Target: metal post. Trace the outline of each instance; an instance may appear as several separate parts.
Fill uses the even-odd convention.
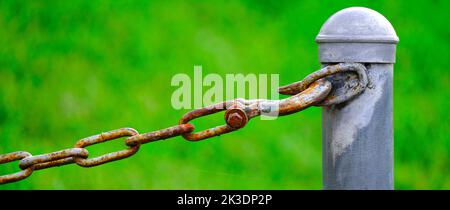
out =
[[[363,93],[350,101],[344,103],[323,108],[323,179],[324,189],[393,189],[393,64],[395,60],[395,52],[398,38],[391,24],[379,13],[370,9],[359,7],[352,7],[340,11],[331,16],[322,27],[316,39],[319,46],[319,59],[323,66],[343,62],[358,62],[366,65],[369,84]]]

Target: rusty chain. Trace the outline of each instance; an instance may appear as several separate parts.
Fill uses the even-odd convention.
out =
[[[126,158],[131,156],[137,152],[142,144],[175,137],[180,135],[190,141],[198,141],[238,130],[244,127],[250,119],[262,115],[268,115],[272,113],[282,116],[298,112],[311,106],[327,106],[341,103],[351,99],[362,92],[367,85],[368,81],[365,67],[358,63],[341,63],[325,67],[309,75],[302,80],[279,88],[279,93],[293,96],[280,100],[273,100],[259,99],[253,100],[237,99],[228,101],[194,110],[182,116],[178,125],[148,133],[140,134],[133,128],[122,128],[81,139],[71,148],[49,153],[34,156],[26,151],[19,151],[0,155],[0,164],[21,160],[18,165],[21,171],[14,173],[0,176],[0,184],[10,183],[24,179],[31,175],[33,171],[75,163],[83,167],[91,167]],[[87,147],[93,145],[120,138],[125,137],[125,145],[129,148],[88,159],[89,153]],[[194,133],[194,126],[189,123],[191,120],[223,111],[225,111],[225,124]],[[338,91],[332,90],[332,75],[353,71],[358,77],[358,84],[347,87],[347,91]]]

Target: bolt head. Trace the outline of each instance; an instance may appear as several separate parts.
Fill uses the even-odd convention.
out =
[[[230,109],[229,111],[228,109],[225,115],[226,124],[233,128],[238,129],[244,127],[248,121],[248,118],[245,112],[241,109]]]

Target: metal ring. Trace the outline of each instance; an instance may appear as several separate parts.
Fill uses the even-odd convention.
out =
[[[134,154],[138,151],[140,145],[136,145],[124,150],[119,151],[110,153],[93,158],[87,159],[78,157],[74,157],[75,163],[83,167],[90,167],[99,165],[116,160],[119,160],[130,156]],[[99,143],[104,142],[126,136],[134,136],[139,134],[135,129],[129,128],[119,128],[121,129],[114,130],[96,135],[84,138],[80,140],[76,143],[74,147],[78,148],[82,148]]]

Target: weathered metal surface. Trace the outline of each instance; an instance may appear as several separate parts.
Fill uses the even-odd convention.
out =
[[[86,149],[80,148],[69,148],[71,149],[66,149],[50,153],[27,157],[23,159],[19,162],[19,166],[21,169],[25,169],[29,167],[34,167],[34,169],[42,169],[51,167],[58,166],[65,164],[69,164],[71,160],[70,158],[75,157],[81,157],[85,158],[88,156],[88,152]],[[40,164],[45,164],[43,165]]]
[[[6,154],[0,155],[0,164],[20,160],[19,167],[24,170],[16,173],[0,176],[0,184],[3,184],[18,181],[30,176],[33,171],[74,163],[84,167],[90,167],[100,165],[109,162],[122,159],[131,156],[137,152],[141,144],[177,136],[186,133],[191,133],[194,129],[193,125],[189,124],[182,124],[173,127],[139,135],[137,131],[131,128],[123,128],[103,133],[82,139],[77,142],[74,148],[71,148],[45,154],[33,156],[29,153],[24,151],[20,151]],[[131,136],[124,141],[129,148],[121,151],[109,153],[95,158],[87,159],[89,151],[84,148],[95,144],[127,136]]]
[[[179,124],[181,125],[189,122],[194,119],[216,113],[226,110],[225,117],[226,124],[212,128],[207,129],[196,133],[186,133],[182,135],[186,140],[193,141],[197,141],[202,140],[227,133],[237,130],[245,126],[250,119],[265,113],[276,112],[281,116],[291,114],[300,111],[321,101],[326,97],[331,90],[331,86],[330,82],[323,80],[317,80],[307,87],[306,89],[299,93],[286,99],[280,100],[266,100],[262,99],[252,100],[238,99],[209,106],[189,112],[181,118]]]
[[[325,22],[316,38],[316,42],[319,43],[319,62],[326,63],[354,62],[367,63],[395,63],[396,44],[399,40],[394,29],[387,19],[382,15],[375,11],[367,8],[359,7],[352,7],[340,11],[334,14]]]
[[[331,92],[331,83],[323,79],[319,79],[311,84],[307,89],[300,93],[289,98],[280,101],[279,110],[279,115],[282,116],[287,115],[298,112],[310,106],[315,105],[326,99],[327,95]]]
[[[181,135],[186,133],[190,133],[194,130],[194,126],[191,124],[182,124],[180,125],[179,125],[164,129],[147,133],[137,135],[133,136],[127,138],[125,142],[127,146],[134,146],[144,144],[150,142],[161,140]]]
[[[35,171],[38,170],[54,167],[57,167],[65,165],[74,163],[74,161],[73,157],[69,157],[67,158],[66,158],[55,160],[48,162],[37,164],[32,166],[32,167]]]
[[[75,163],[83,167],[91,167],[95,166],[109,162],[122,159],[130,156],[136,153],[139,149],[139,145],[129,147],[128,149],[110,153],[93,158],[88,159],[81,157],[74,157]],[[103,142],[112,140],[126,136],[133,136],[138,135],[137,131],[131,128],[121,128],[119,129],[103,133],[82,139],[77,142],[74,147],[77,148],[84,148],[88,146]]]
[[[363,64],[355,63],[339,63],[339,64],[328,66],[310,74],[306,78],[301,81],[285,86],[279,88],[279,93],[289,95],[293,95],[303,91],[313,82],[319,79],[324,78],[328,80],[333,81],[337,79],[336,74],[340,73],[349,72],[354,72],[357,74],[358,78],[351,77],[349,74],[345,74],[345,77],[339,77],[346,81],[340,83],[341,85],[333,85],[333,90],[326,98],[316,105],[327,106],[341,103],[347,101],[360,94],[366,87],[368,82],[366,73],[366,69]]]
[[[239,103],[235,101],[227,101],[221,103],[204,107],[200,109],[197,109],[183,115],[179,122],[180,125],[188,123],[192,120],[201,117],[209,115],[227,110],[227,107],[231,107],[234,104]],[[185,139],[191,141],[197,141],[209,138],[223,134],[231,132],[237,129],[226,124],[224,125],[218,126],[211,128],[195,133],[187,133],[181,134]]]
[[[311,84],[303,91],[295,95],[285,99],[279,100],[260,100],[249,103],[247,111],[247,115],[251,118],[267,113],[275,112],[278,113],[278,116],[282,116],[292,114],[300,111],[306,108],[317,104],[324,100],[330,92],[332,88],[331,83],[323,79],[319,79]]]
[[[393,103],[392,87],[393,79],[393,64],[395,60],[395,46],[398,40],[394,30],[389,22],[381,14],[366,8],[357,7],[345,9],[336,13],[325,23],[316,39],[319,44],[319,58],[324,67],[341,62],[361,62],[366,64],[368,84],[364,92],[350,100],[340,104],[323,107],[323,177],[324,189],[393,189],[393,119],[392,115]],[[343,85],[344,80],[332,80],[333,87],[338,87]]]
[[[329,97],[330,93],[336,93],[336,95],[346,95],[344,94],[335,92],[344,89],[352,96],[344,99],[347,100],[362,91],[366,86],[365,73],[364,66],[357,64],[339,64],[321,70],[308,76],[305,80],[288,86],[290,92],[293,96],[280,100],[275,100],[257,99],[253,100],[237,99],[216,104],[192,111],[184,115],[179,121],[179,125],[160,130],[142,134],[131,128],[123,128],[103,133],[82,139],[77,142],[73,148],[63,150],[41,155],[33,156],[26,152],[18,152],[2,155],[0,157],[0,164],[16,160],[21,160],[18,165],[24,170],[16,173],[0,176],[0,184],[21,180],[29,176],[33,171],[42,169],[74,163],[84,167],[91,167],[117,160],[123,159],[136,153],[141,145],[147,143],[182,135],[186,140],[197,141],[227,133],[243,128],[247,124],[250,119],[262,115],[267,115],[271,113],[275,113],[280,116],[286,115],[298,112],[310,106],[322,104],[325,99],[329,103],[336,103],[341,101],[335,99],[336,97]],[[88,159],[88,151],[85,147],[123,137],[129,137],[125,139],[125,145],[129,147],[128,149],[110,153],[93,158]],[[194,133],[193,134],[194,126],[188,122],[197,118],[220,112],[225,111],[225,120],[226,124]],[[346,78],[352,70],[358,73],[358,77],[351,80]],[[345,85],[334,85],[339,83],[333,81],[340,76],[344,78],[337,81],[344,81]],[[336,76],[323,78],[332,74]],[[354,84],[348,82],[354,80]],[[351,84],[348,88],[346,84]]]
[[[18,181],[23,179],[26,178],[32,174],[33,170],[34,169],[30,167],[18,172],[11,174],[4,175],[0,176],[0,184],[3,184]],[[31,154],[27,152],[23,151],[19,151],[10,153],[0,155],[0,164],[6,163],[14,161],[23,159],[31,156]]]
[[[224,117],[227,124],[233,128],[238,129],[243,128],[247,123],[249,119],[248,119],[247,115],[244,110],[238,107],[234,108],[227,110]]]
[[[243,128],[247,124],[249,120],[257,116],[275,113],[280,116],[286,115],[298,112],[310,106],[321,104],[334,91],[339,90],[341,86],[332,87],[332,79],[328,78],[322,78],[333,74],[336,76],[350,71],[354,71],[358,73],[358,78],[353,78],[356,83],[347,90],[354,95],[359,93],[360,89],[364,89],[366,83],[364,67],[359,64],[339,64],[321,70],[308,76],[302,81],[287,86],[293,96],[280,100],[253,99],[253,100],[237,99],[216,104],[192,111],[184,115],[179,122],[179,125],[160,130],[142,134],[131,128],[123,128],[103,133],[82,139],[77,142],[73,148],[63,150],[41,155],[33,156],[26,152],[19,152],[7,154],[0,157],[0,164],[6,162],[23,159],[19,162],[19,167],[25,170],[14,174],[5,175],[0,177],[1,184],[19,180],[25,178],[31,174],[33,170],[37,170],[74,163],[84,167],[90,167],[125,158],[135,154],[138,150],[141,144],[169,138],[181,135],[188,140],[197,141],[227,133]],[[85,147],[119,138],[127,136],[124,143],[130,148],[123,150],[110,153],[97,157],[88,159],[88,151]],[[189,123],[193,119],[224,111],[226,124],[195,133],[192,133],[195,127]],[[359,88],[353,88],[359,85]]]

